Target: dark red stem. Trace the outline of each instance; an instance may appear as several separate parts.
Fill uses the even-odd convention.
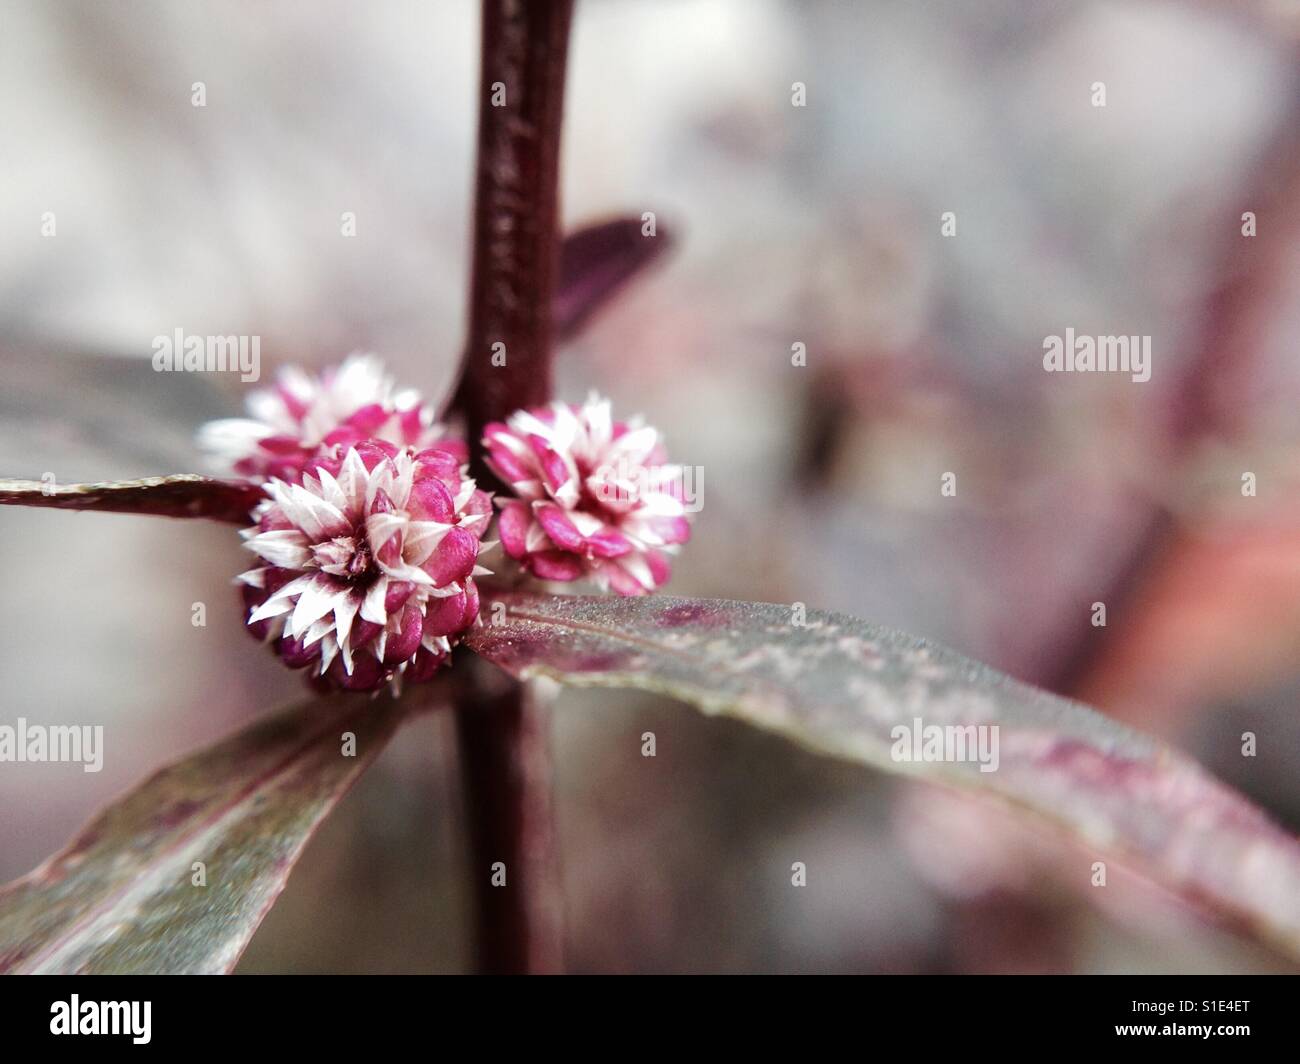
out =
[[[452,407],[464,416],[469,440],[477,442],[484,424],[520,408],[546,403],[552,397],[552,295],[559,262],[558,170],[567,42],[573,0],[484,0],[482,62],[469,330],[462,371]]]
[[[475,475],[488,481],[479,446],[483,426],[519,408],[546,403],[552,395],[552,295],[558,264],[558,171],[566,55],[573,0],[484,0],[480,105],[469,329],[461,376],[451,407],[464,419]],[[463,661],[469,675],[456,709],[463,786],[468,814],[479,970],[494,973],[559,971],[561,952],[549,793],[550,764],[544,716],[519,683],[487,674],[486,663]]]
[[[554,848],[547,714],[524,686],[470,655],[456,665],[468,675],[468,689],[455,704],[461,773],[468,814],[478,970],[486,974],[556,973],[562,970],[562,922]]]
[[[249,524],[249,513],[266,496],[260,488],[248,481],[222,480],[194,474],[180,475],[111,483],[59,484],[17,480],[0,480],[0,505],[15,505],[187,518],[201,518],[243,525]]]

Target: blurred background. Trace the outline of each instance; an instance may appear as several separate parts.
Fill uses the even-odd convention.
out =
[[[704,505],[670,591],[832,608],[938,640],[1027,681],[1079,698],[1183,748],[1293,831],[1300,822],[1300,360],[1300,91],[1300,9],[1290,0],[982,0],[978,4],[916,0],[578,0],[562,170],[567,225],[650,211],[676,239],[670,252],[561,351],[562,394],[575,399],[595,385],[665,430],[675,460],[704,467]],[[240,406],[247,387],[232,376],[153,373],[151,340],[159,334],[258,334],[265,377],[287,362],[321,366],[366,348],[435,400],[450,383],[464,332],[477,64],[478,8],[473,2],[0,2],[0,473],[72,481],[197,470],[192,428]],[[578,971],[1288,971],[1286,962],[1178,907],[1139,877],[1114,872],[1105,891],[1089,886],[1091,856],[969,800],[815,758],[738,725],[640,694],[561,693],[552,715],[569,967]],[[237,538],[223,525],[4,508],[0,719],[105,725],[105,768],[0,764],[0,880],[28,872],[107,800],[162,764],[300,696],[299,681],[244,635],[231,576],[245,567]],[[451,720],[444,713],[409,726],[324,826],[241,964],[242,971],[462,971],[469,965],[467,869]],[[1042,340],[1065,331],[1152,336],[1152,380],[1042,372]],[[808,864],[808,887],[790,888],[794,860]],[[640,757],[642,732],[656,732],[658,757]],[[1258,756],[1241,757],[1242,732],[1258,735]],[[958,474],[956,499],[938,493],[946,471]],[[193,603],[207,604],[207,627],[191,626]]]

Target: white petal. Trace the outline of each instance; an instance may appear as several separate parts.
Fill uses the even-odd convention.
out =
[[[244,545],[274,566],[291,569],[301,569],[307,565],[311,557],[306,545],[308,541],[301,531],[293,529],[262,532],[248,540]]]
[[[360,608],[360,615],[362,619],[381,625],[387,623],[387,617],[384,607],[389,581],[387,577],[381,574],[376,580],[367,593]]]
[[[525,436],[536,435],[549,441],[552,434],[551,427],[527,411],[521,410],[511,415],[508,420],[509,427],[516,432]],[[524,445],[527,453],[532,454],[531,449],[524,440]],[[511,450],[521,454],[511,443],[507,442]],[[498,439],[507,440],[504,436]]]
[[[544,483],[539,479],[514,482],[511,486],[519,498],[529,501],[543,500],[549,496]],[[510,500],[502,499],[497,502],[502,504]]]
[[[581,426],[567,403],[556,401],[550,405],[554,414],[554,425],[549,434],[551,445],[562,454],[566,454],[572,450],[581,430]]]
[[[259,588],[265,588],[265,575],[266,571],[264,567],[260,567],[245,572],[236,577],[236,582]]]
[[[337,481],[348,501],[347,512],[354,521],[359,518],[363,511],[369,475],[362,460],[355,449],[350,449],[344,459]]]
[[[426,649],[432,651],[437,651],[450,652],[451,648],[449,641],[445,636],[433,636],[426,634],[421,638],[421,646]]]
[[[461,511],[468,504],[476,489],[476,484],[474,480],[466,477],[462,482],[454,501],[454,507],[457,512]]]
[[[582,536],[590,536],[604,527],[604,522],[593,515],[582,511],[571,511],[566,514]]]
[[[351,590],[336,601],[334,612],[334,626],[336,633],[336,638],[341,644],[345,639],[349,639],[354,619],[362,603],[362,597],[359,592]]]
[[[274,593],[250,615],[249,623],[284,614],[293,608],[296,599],[315,579],[314,573],[298,578],[284,585]]]
[[[377,563],[379,567],[391,580],[408,581],[432,589],[433,579],[422,569],[399,560],[396,564],[389,565],[381,561]]]
[[[366,485],[365,498],[365,512],[369,515],[372,511],[374,501],[381,489],[391,500],[393,496],[393,481],[395,472],[391,460],[385,459],[378,464],[370,474]]]
[[[606,460],[611,464],[617,464],[617,459],[622,457],[635,464],[642,464],[659,442],[659,433],[652,425],[630,431],[611,443],[606,453]]]
[[[338,653],[338,648],[336,642],[329,640],[323,640],[321,643],[321,664],[319,672],[323,675]]]
[[[276,599],[272,598],[259,606],[250,613],[247,623],[251,624],[289,612],[294,606],[292,599]]]
[[[416,566],[423,564],[446,535],[452,526],[432,521],[410,521],[403,544],[403,557],[409,563]]]
[[[330,384],[330,395],[335,409],[344,419],[361,407],[375,402],[384,403],[389,399],[393,385],[392,379],[386,374],[381,360],[376,355],[365,353],[354,353],[347,357],[339,367]]]
[[[321,497],[342,513],[347,514],[349,510],[349,501],[343,490],[333,475],[323,468],[318,468]]]
[[[409,523],[409,518],[402,512],[386,512],[384,513],[371,513],[366,519],[366,533],[370,543],[372,552],[377,556],[393,536],[404,529]]]
[[[307,631],[312,624],[333,610],[339,597],[348,594],[347,589],[343,588],[327,578],[321,577],[313,581],[299,596],[293,615],[289,623],[289,630],[292,635],[297,636]]]
[[[334,630],[334,626],[329,617],[325,617],[311,625],[302,641],[304,647],[310,646],[317,642]]]
[[[682,501],[670,495],[659,492],[650,492],[642,495],[639,500],[638,514],[642,516],[666,516],[671,517],[684,516],[687,512],[685,505]]]
[[[293,485],[291,491],[294,506],[292,511],[286,508],[286,516],[316,541],[343,534],[350,526],[342,511],[300,485]]]
[[[403,450],[392,461],[395,467],[395,474],[389,494],[391,500],[398,509],[403,509],[407,506],[413,485],[416,467],[413,458],[408,452]]]
[[[534,519],[530,524],[525,535],[525,550],[531,553],[552,548],[553,544],[538,521]]]
[[[589,395],[581,411],[582,418],[585,423],[589,443],[593,451],[598,453],[608,446],[612,437],[612,424],[611,405],[609,399],[603,399],[593,391]]]
[[[236,461],[253,453],[262,439],[272,434],[272,430],[263,422],[239,418],[229,418],[211,421],[201,427],[197,434],[196,440],[200,449],[230,462]]]
[[[613,564],[618,564],[643,586],[648,589],[653,589],[654,579],[651,571],[643,555],[634,552],[613,560]]]

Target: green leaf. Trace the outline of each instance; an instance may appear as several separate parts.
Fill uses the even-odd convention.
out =
[[[340,696],[318,700],[258,722],[223,742],[165,768],[100,813],[64,849],[28,875],[0,889],[0,973],[218,973],[230,971],[283,888],[289,874],[316,827],[383,748],[403,718],[424,702]],[[344,753],[345,732],[355,734],[355,756]],[[195,885],[196,863],[201,863],[207,885]]]
[[[484,593],[484,618],[492,618],[494,599],[506,605],[504,616],[470,633],[468,645],[517,677],[545,676],[576,686],[637,688],[658,692],[774,732],[823,754],[978,792],[1054,822],[1085,848],[1134,863],[1183,898],[1300,956],[1300,845],[1252,804],[1175,751],[1080,704],[1034,689],[933,643],[838,614],[808,611],[803,625],[792,606],[674,598],[551,597]],[[924,726],[998,725],[997,770],[982,772],[976,760],[900,760],[894,756],[897,726],[911,732]]]

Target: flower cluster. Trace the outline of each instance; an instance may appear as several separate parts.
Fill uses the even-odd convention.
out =
[[[200,444],[232,471],[262,483],[267,497],[251,515],[256,524],[242,533],[259,564],[240,576],[250,632],[270,644],[291,668],[305,668],[314,686],[364,691],[426,680],[446,661],[455,642],[478,621],[479,601],[475,578],[490,572],[478,563],[493,510],[491,498],[468,476],[464,442],[446,437],[418,393],[398,390],[375,357],[356,354],[317,378],[291,368],[247,403],[253,418],[214,421],[200,431]],[[625,595],[646,594],[669,579],[669,555],[690,537],[678,466],[667,465],[660,435],[647,425],[612,421],[609,402],[593,395],[585,404],[521,411],[485,429],[486,463],[514,495],[500,500],[499,533],[507,554],[538,578],[560,581],[583,579]]]
[[[483,442],[489,466],[517,497],[500,501],[499,535],[505,551],[536,577],[559,581],[586,579],[624,595],[644,595],[666,582],[670,574],[669,555],[690,538],[690,527],[681,489],[681,467],[669,464],[658,432],[648,425],[613,421],[608,400],[592,395],[581,407],[557,402],[545,408],[514,413],[506,422],[487,425]]]
[[[212,420],[200,430],[198,442],[226,471],[259,480],[277,478],[287,481],[297,480],[307,462],[323,448],[354,446],[370,440],[423,449],[441,441],[442,433],[432,410],[413,389],[398,390],[378,358],[372,355],[353,354],[337,367],[327,369],[317,378],[294,366],[280,370],[274,387],[255,391],[246,402],[250,417]],[[451,445],[466,459],[463,445],[458,441]]]
[[[267,483],[268,500],[258,510],[256,526],[244,531],[245,545],[258,556],[260,565],[241,576],[249,624],[256,635],[274,642],[277,653],[290,668],[309,667],[329,685],[358,691],[428,679],[447,658],[453,641],[477,620],[479,602],[474,577],[487,572],[476,563],[492,508],[489,498],[461,473],[458,456],[439,447],[423,450],[372,441],[347,449],[343,458],[313,458],[297,484],[275,479]]]

